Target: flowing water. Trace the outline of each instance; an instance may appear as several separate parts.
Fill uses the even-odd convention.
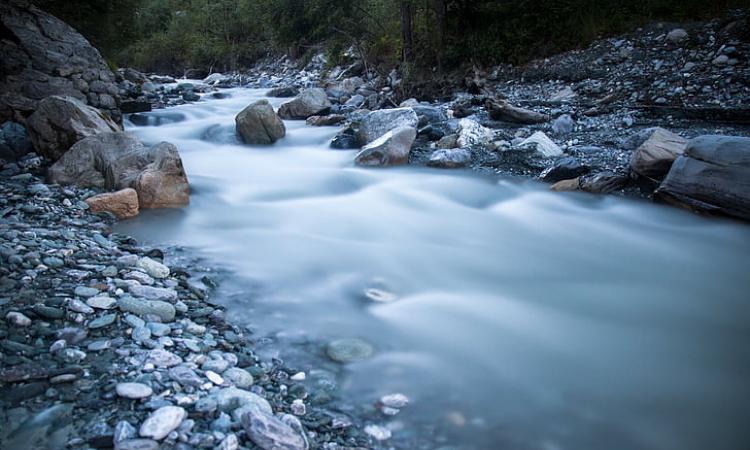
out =
[[[460,448],[515,449],[750,449],[750,226],[703,219],[675,209],[619,198],[553,193],[537,183],[480,177],[475,174],[408,167],[382,170],[354,168],[353,152],[328,149],[336,128],[310,128],[302,122],[287,122],[288,136],[270,148],[240,145],[234,134],[234,116],[263,92],[234,88],[227,99],[205,101],[149,114],[150,125],[128,127],[146,142],[171,141],[179,147],[193,190],[190,207],[177,211],[149,211],[119,228],[144,240],[189,246],[232,271],[241,288],[223,300],[234,319],[291,346],[341,337],[359,337],[372,343],[377,351],[371,360],[347,365],[339,388],[356,403],[367,404],[387,393],[404,392],[412,402],[400,415],[379,421],[394,430],[394,438],[433,431],[435,441]],[[385,304],[365,300],[363,290],[376,287],[395,294],[396,300]]]

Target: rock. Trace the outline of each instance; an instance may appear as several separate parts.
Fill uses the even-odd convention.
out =
[[[576,178],[563,180],[554,183],[550,188],[551,191],[559,192],[563,192],[574,191],[579,190],[580,184],[580,178]]]
[[[121,119],[117,105],[119,101],[115,76],[97,50],[81,35],[62,21],[25,2],[3,1],[0,5],[0,26],[1,31],[0,49],[0,94],[0,123],[10,119],[22,123],[31,112],[38,108],[37,103],[46,97],[57,95],[73,97],[105,112],[117,122]]]
[[[555,119],[552,125],[553,132],[557,134],[568,134],[574,131],[575,126],[575,122],[570,115],[566,114]]]
[[[159,450],[159,442],[149,439],[128,439],[115,443],[115,450]]]
[[[417,133],[415,128],[409,127],[400,127],[389,131],[378,139],[366,145],[355,157],[355,164],[363,166],[389,166],[403,164],[407,163],[411,148],[416,138]]]
[[[468,149],[439,149],[432,153],[428,161],[428,166],[443,168],[459,168],[467,166],[471,161],[472,158],[471,153]]]
[[[139,433],[141,437],[150,438],[158,441],[163,439],[170,433],[178,428],[183,421],[187,417],[187,413],[184,408],[176,406],[164,406],[153,412],[143,423],[140,428]]]
[[[127,188],[111,193],[105,193],[93,196],[85,200],[89,206],[89,210],[94,213],[101,212],[108,212],[113,214],[120,219],[124,219],[134,217],[139,214],[139,205],[137,192],[131,188]]]
[[[107,296],[95,296],[97,297],[92,297],[87,300],[86,303],[89,306],[96,309],[108,310],[114,308],[117,304],[116,300]]]
[[[175,354],[165,350],[161,349],[155,349],[150,351],[145,361],[146,363],[150,363],[157,367],[163,368],[167,368],[175,366],[182,363],[182,358]]]
[[[253,376],[247,371],[243,369],[239,368],[230,368],[222,373],[225,380],[230,383],[237,387],[242,389],[250,387],[254,382]]]
[[[128,114],[152,111],[152,105],[150,102],[143,100],[126,100],[121,102],[120,109],[123,114]]]
[[[514,106],[503,100],[488,100],[485,105],[491,119],[501,121],[523,124],[533,124],[548,122],[551,118],[545,114],[538,113],[534,111]]]
[[[371,112],[365,116],[362,120],[359,131],[359,139],[361,144],[364,145],[371,143],[392,130],[405,127],[416,128],[419,122],[418,115],[410,108],[398,108],[394,109],[385,109]]]
[[[175,302],[177,299],[177,292],[168,288],[162,288],[147,286],[143,286],[139,284],[134,284],[129,287],[129,291],[133,296],[138,297],[145,298],[152,301],[164,301]]]
[[[299,90],[296,88],[291,86],[282,87],[276,88],[269,90],[266,94],[267,97],[278,98],[288,98],[297,96],[299,94]]]
[[[141,399],[149,397],[154,393],[151,387],[144,384],[138,383],[134,383],[124,382],[116,384],[116,393],[121,397],[132,399]]]
[[[351,77],[345,79],[339,84],[339,88],[347,94],[349,95],[353,94],[366,83],[364,81],[361,77]]]
[[[559,181],[572,179],[588,173],[589,169],[586,165],[582,164],[577,158],[571,157],[565,157],[558,160],[551,166],[546,169],[541,173],[539,178],[543,181],[551,183],[555,183]]]
[[[239,408],[249,406],[267,414],[272,414],[272,409],[267,400],[254,393],[233,387],[227,387],[213,393],[209,396],[211,400],[215,401],[217,406],[220,411],[229,412]]]
[[[30,326],[32,322],[30,318],[19,312],[8,312],[6,315],[6,320],[16,326],[23,327]]]
[[[282,104],[279,110],[279,116],[284,119],[292,120],[297,119],[306,119],[309,117],[322,114],[329,110],[332,105],[328,99],[324,90],[319,88],[304,89],[295,99],[289,102]]]
[[[531,136],[520,143],[518,147],[533,147],[540,156],[547,158],[559,156],[563,153],[561,148],[547,136],[544,132],[538,131]]]
[[[125,312],[129,312],[139,316],[154,315],[160,317],[161,320],[165,322],[170,322],[174,320],[176,312],[174,307],[172,304],[162,301],[154,300],[136,299],[129,296],[125,296],[117,300],[117,302],[119,309]]]
[[[549,102],[554,103],[568,103],[572,101],[577,97],[577,93],[569,86],[567,86],[562,89],[556,92],[550,97]]]
[[[325,116],[312,116],[307,119],[306,124],[312,126],[335,126],[340,124],[346,121],[346,117],[342,115],[336,114]]]
[[[34,150],[33,145],[29,138],[25,127],[18,123],[10,121],[4,123],[0,129],[0,159],[14,161],[21,158]]]
[[[368,359],[373,355],[374,349],[371,345],[361,339],[351,338],[346,338],[333,341],[328,344],[326,350],[326,354],[334,361],[342,363],[347,363],[360,361]]]
[[[264,450],[305,450],[306,447],[304,438],[290,426],[269,414],[259,410],[250,410],[242,416],[242,424],[248,436],[253,443]]]
[[[456,145],[459,147],[467,147],[485,144],[492,138],[492,131],[471,119],[465,118],[459,121],[458,130],[458,134],[456,140]]]
[[[384,427],[376,425],[369,425],[364,428],[365,433],[373,438],[378,441],[383,441],[391,438],[392,432],[388,429]]]
[[[631,158],[630,165],[632,170],[639,175],[651,178],[661,178],[666,175],[675,159],[683,153],[687,144],[687,140],[663,128],[655,128],[648,139],[636,149]]]
[[[628,179],[626,176],[617,174],[610,172],[602,172],[580,178],[579,185],[580,189],[590,193],[601,194],[610,193],[624,188],[628,184]]]
[[[102,133],[83,139],[70,148],[48,171],[49,182],[65,185],[75,184],[80,186],[111,190],[134,188],[138,194],[139,208],[178,207],[189,204],[189,185],[178,151],[174,145],[163,142],[148,149],[130,133],[119,132],[117,133]]]
[[[88,329],[97,329],[106,327],[114,323],[117,317],[117,314],[108,314],[90,321],[88,325]]]
[[[119,125],[100,111],[72,97],[50,96],[39,102],[35,111],[26,121],[30,139],[37,153],[55,162],[77,142],[86,137],[100,133],[121,131]]]
[[[355,149],[360,147],[358,138],[351,129],[348,128],[337,135],[336,135],[330,144],[331,148],[340,150]]]
[[[275,113],[270,103],[264,99],[256,102],[248,106],[237,115],[235,119],[237,132],[246,144],[257,145],[266,145],[271,144],[282,138],[286,135],[286,129],[284,124],[280,117]]]
[[[709,135],[696,138],[689,141],[683,155],[679,156],[672,166],[667,176],[655,193],[655,199],[699,212],[730,216],[745,220],[750,220],[750,138],[729,136],[715,136]]]
[[[391,408],[396,408],[400,409],[408,406],[409,402],[408,397],[403,394],[398,393],[382,396],[380,399],[380,403],[384,406]]]
[[[169,369],[169,375],[171,379],[177,382],[183,386],[188,386],[197,387],[201,386],[204,382],[193,370],[188,367],[182,365],[178,365]]]
[[[671,31],[667,34],[666,39],[673,44],[677,45],[685,43],[689,39],[689,35],[687,31],[681,28],[678,28]]]
[[[138,261],[136,266],[146,272],[150,276],[156,279],[162,279],[167,278],[170,274],[170,269],[165,265],[148,257],[141,257]]]

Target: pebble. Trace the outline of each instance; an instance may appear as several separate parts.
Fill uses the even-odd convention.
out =
[[[368,359],[374,354],[374,348],[368,343],[360,339],[354,338],[346,338],[333,341],[329,343],[326,349],[326,354],[334,361],[342,363],[348,363],[360,361]]]
[[[235,386],[242,389],[246,388],[252,385],[254,382],[253,376],[245,370],[240,368],[229,368],[223,372],[223,376],[226,381]]]
[[[384,427],[376,425],[369,425],[364,428],[365,433],[372,437],[378,441],[382,441],[387,440],[391,438],[392,434],[390,430]]]
[[[403,408],[409,404],[409,398],[403,394],[396,393],[394,394],[386,395],[380,398],[380,403],[386,407],[395,408]]]
[[[88,299],[86,302],[87,305],[93,308],[107,310],[115,308],[117,304],[116,300],[110,297],[106,296],[96,296]]]
[[[290,409],[294,415],[299,416],[304,416],[306,413],[306,407],[302,399],[295,399],[292,403],[290,407]]]
[[[98,289],[90,287],[84,286],[77,286],[74,291],[75,295],[81,297],[86,298],[93,297],[99,294],[100,292]]]
[[[305,372],[298,372],[296,373],[290,377],[291,380],[296,381],[303,381],[306,379],[306,375]]]
[[[138,260],[137,267],[144,270],[148,275],[154,278],[158,279],[162,279],[167,278],[170,274],[170,270],[167,266],[152,259],[148,257],[143,257]]]
[[[218,374],[215,372],[209,370],[205,372],[206,377],[213,383],[217,385],[221,385],[224,383],[224,379]]]
[[[19,312],[9,312],[6,316],[6,320],[13,324],[17,326],[24,327],[30,326],[32,322],[30,318]]]
[[[163,439],[169,435],[172,431],[176,430],[187,416],[187,412],[184,408],[177,406],[164,406],[155,411],[144,421],[139,430],[139,435],[142,437],[151,438],[158,441]]]
[[[119,442],[116,446],[114,450],[159,450],[159,442],[149,439],[130,439]]]
[[[168,368],[182,363],[182,358],[175,354],[165,350],[161,349],[154,349],[149,352],[147,358],[145,362],[152,364],[157,367]]]
[[[153,394],[152,388],[144,384],[138,383],[126,382],[116,384],[116,393],[121,397],[132,399],[141,399],[149,397]]]
[[[102,316],[89,322],[88,327],[90,329],[96,329],[106,327],[114,323],[117,317],[117,314],[109,314]]]
[[[85,303],[77,299],[73,299],[68,302],[68,309],[75,312],[83,314],[90,314],[94,313],[94,309]]]

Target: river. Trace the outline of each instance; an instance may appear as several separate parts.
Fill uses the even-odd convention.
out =
[[[237,322],[274,341],[277,355],[303,367],[326,364],[316,343],[342,337],[359,337],[375,345],[373,358],[346,366],[338,375],[340,394],[355,404],[370,404],[381,395],[401,391],[412,401],[399,415],[378,420],[393,430],[393,445],[404,448],[426,441],[462,449],[620,449],[739,450],[750,442],[750,227],[736,223],[705,219],[680,210],[622,198],[548,192],[548,187],[531,181],[486,177],[466,172],[408,167],[379,170],[353,167],[354,152],[328,149],[335,127],[312,128],[301,122],[287,122],[287,137],[270,147],[241,146],[234,134],[234,115],[264,93],[250,89],[229,89],[229,96],[149,113],[151,125],[127,127],[147,143],[170,141],[178,146],[192,186],[191,205],[183,210],[147,211],[117,228],[145,241],[189,247],[233,274],[220,300]],[[391,302],[370,302],[362,292],[375,287],[395,296]],[[283,99],[268,99],[277,107]]]

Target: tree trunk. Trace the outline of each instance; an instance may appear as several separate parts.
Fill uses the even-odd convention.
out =
[[[413,58],[413,36],[412,23],[413,9],[409,0],[403,0],[400,2],[401,16],[402,42],[402,56],[404,62],[411,62]]]
[[[438,38],[437,58],[439,71],[442,72],[443,64],[443,60],[445,52],[445,44],[447,23],[446,18],[446,7],[445,0],[433,0],[433,7],[436,15]]]

